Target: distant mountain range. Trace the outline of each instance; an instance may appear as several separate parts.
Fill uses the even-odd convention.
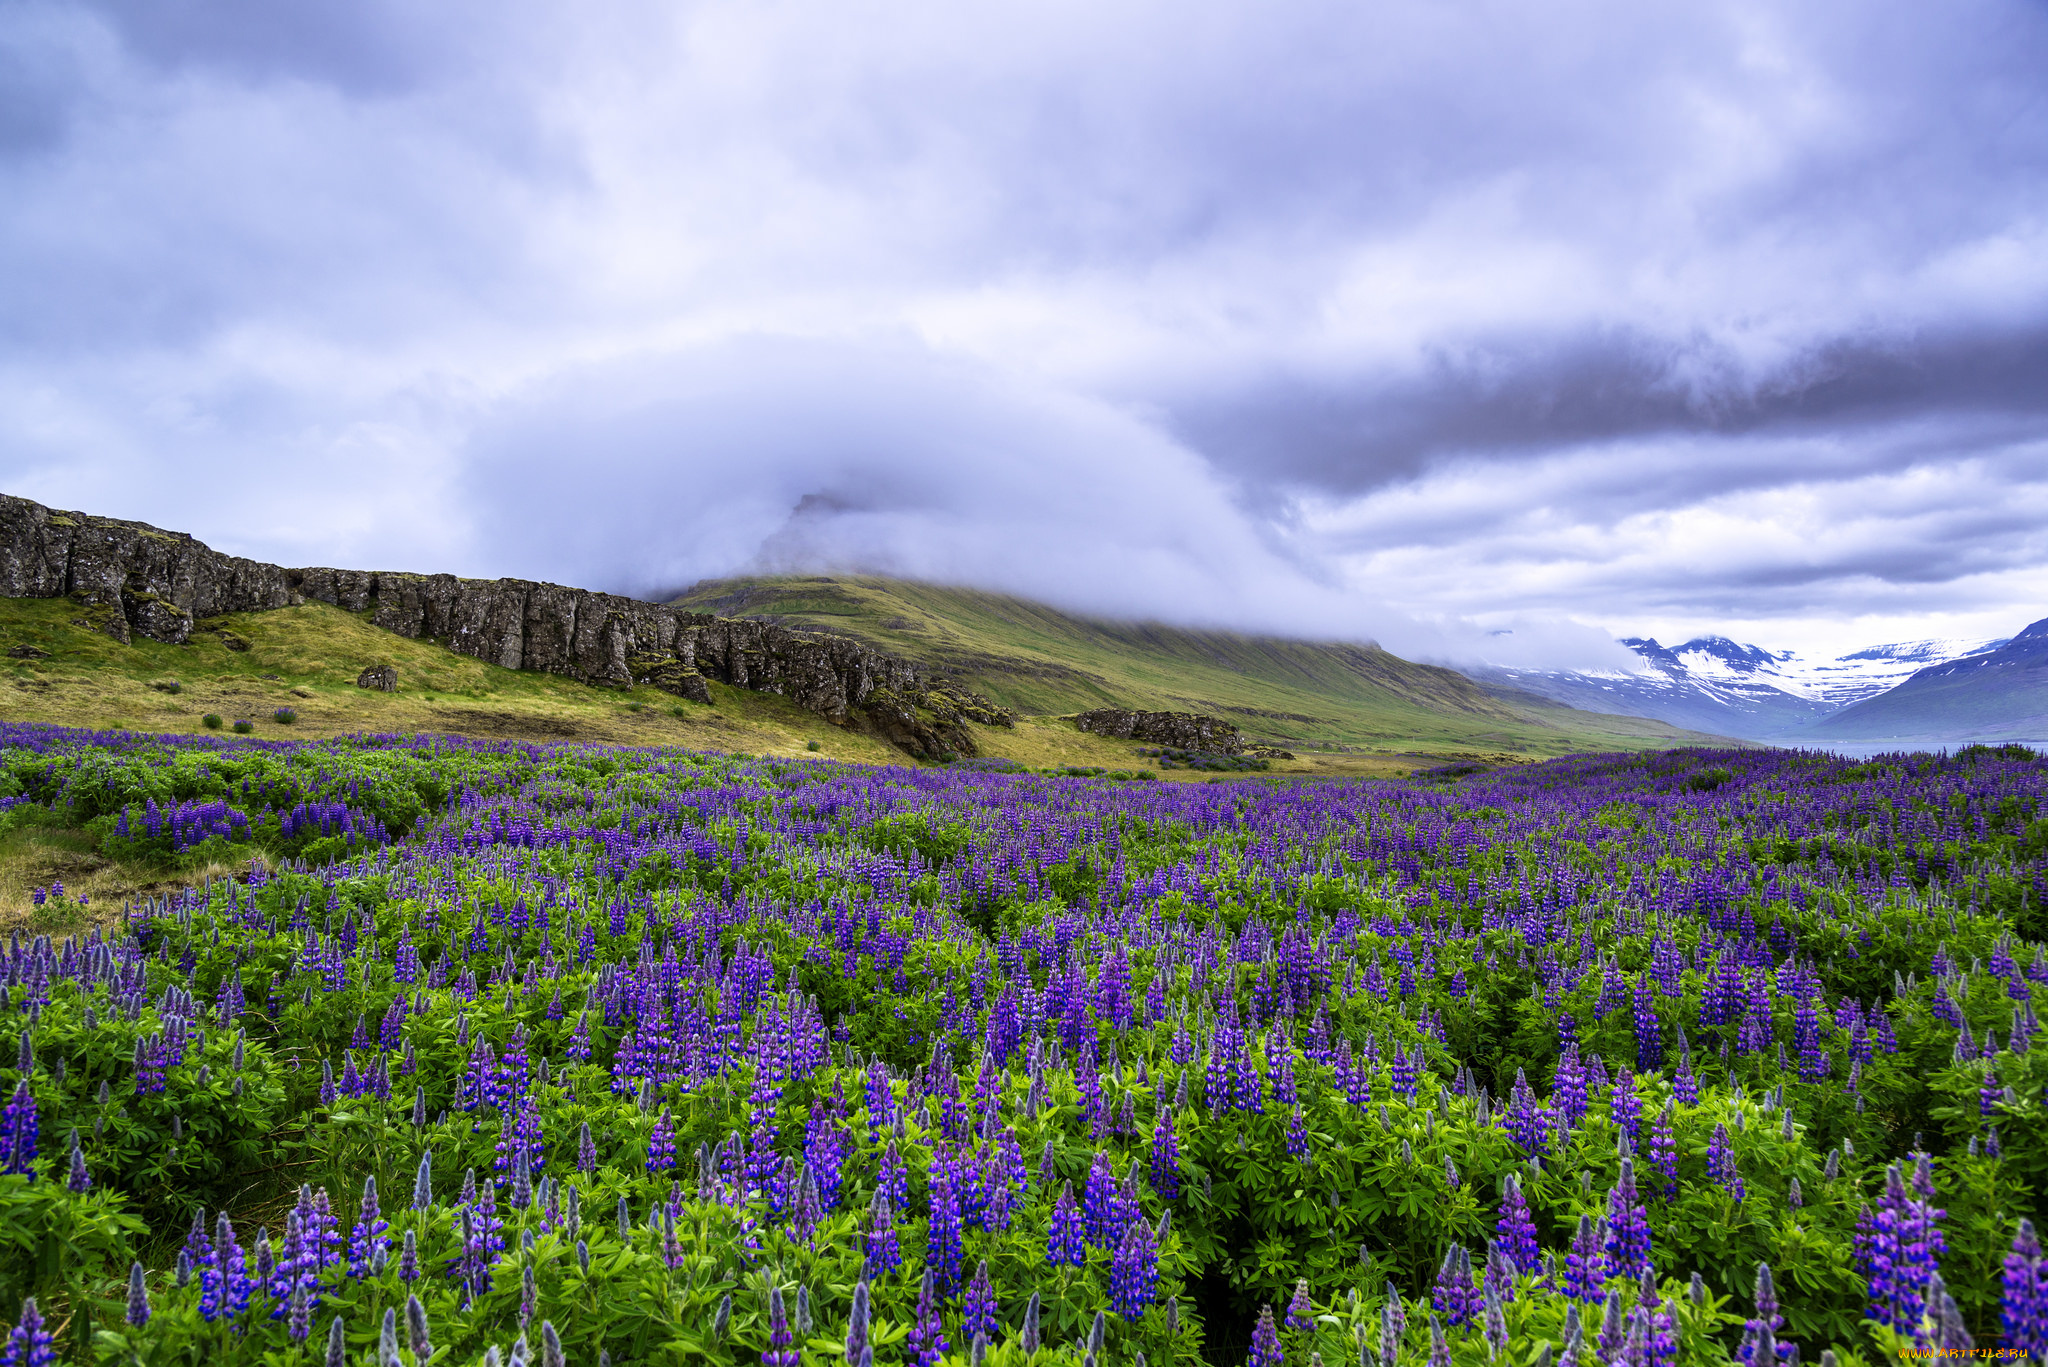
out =
[[[1860,701],[1817,722],[1808,733],[1818,745],[1839,741],[1926,743],[2048,738],[2048,618],[2031,624],[2008,641],[1923,668],[1893,688]]]
[[[2008,639],[1936,639],[1878,645],[1839,656],[1819,657],[1704,636],[1670,648],[1651,638],[1627,638],[1621,641],[1643,660],[1641,671],[1564,671],[1482,666],[1464,670],[1484,687],[1501,692],[1534,693],[1575,708],[1642,716],[1689,729],[1785,744],[1867,743],[1954,744],[1983,740],[2048,737],[2048,619]]]

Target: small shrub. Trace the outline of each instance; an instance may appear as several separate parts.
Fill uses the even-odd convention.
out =
[[[203,726],[209,729],[220,729],[223,724],[223,719],[219,714],[210,713],[203,715],[202,722]]]
[[[253,722],[245,719],[238,719],[232,725],[232,730],[238,734],[251,734],[255,728]]]
[[[280,724],[291,724],[296,722],[298,715],[294,709],[289,707],[278,707],[273,714],[274,720]]]
[[[806,750],[814,752],[821,750],[821,743],[813,738],[806,743]]]

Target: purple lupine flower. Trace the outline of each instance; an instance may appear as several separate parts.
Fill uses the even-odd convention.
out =
[[[465,1304],[489,1288],[490,1271],[498,1253],[503,1250],[502,1221],[497,1217],[494,1187],[487,1183],[479,1190],[473,1168],[466,1171],[461,1197],[454,1211],[456,1228],[460,1237],[460,1249],[447,1265],[448,1275],[463,1288]]]
[[[779,1285],[770,1289],[769,1345],[762,1358],[762,1367],[798,1367],[800,1356],[794,1348],[783,1296]]]
[[[1455,1327],[1470,1323],[1484,1308],[1483,1299],[1475,1286],[1469,1255],[1463,1245],[1454,1243],[1448,1248],[1437,1273],[1432,1292],[1432,1306]]]
[[[1313,1316],[1313,1306],[1305,1279],[1298,1279],[1282,1321],[1282,1326],[1289,1330],[1299,1332],[1309,1330]]]
[[[949,1344],[942,1327],[938,1305],[934,1292],[934,1277],[928,1268],[922,1280],[916,1307],[916,1318],[906,1342],[909,1362],[916,1367],[932,1367],[948,1352]]]
[[[56,1360],[52,1337],[44,1328],[44,1322],[33,1296],[23,1300],[19,1321],[6,1338],[4,1349],[0,1349],[0,1367],[48,1367]]]
[[[200,1308],[202,1317],[209,1322],[222,1318],[234,1319],[246,1309],[251,1290],[243,1253],[234,1234],[229,1218],[224,1212],[219,1216],[210,1259],[200,1270],[202,1289]]]
[[[1068,1265],[1078,1267],[1085,1266],[1087,1242],[1081,1215],[1073,1200],[1071,1181],[1064,1184],[1054,1206],[1049,1230],[1047,1260],[1053,1266]]]
[[[1132,1221],[1118,1249],[1112,1266],[1110,1282],[1111,1310],[1127,1323],[1138,1321],[1156,1298],[1158,1265],[1155,1232],[1152,1225],[1143,1217]]]
[[[669,1110],[665,1107],[650,1133],[645,1167],[649,1173],[656,1176],[664,1175],[674,1168],[676,1151],[673,1121]]]
[[[1858,1219],[1855,1246],[1859,1270],[1866,1280],[1870,1299],[1866,1317],[1906,1335],[1915,1332],[1928,1308],[1927,1289],[1946,1244],[1938,1225],[1945,1212],[1931,1205],[1932,1185],[1926,1154],[1918,1154],[1910,1188],[1898,1164],[1891,1164],[1886,1173],[1886,1189],[1874,1209],[1866,1208]]]
[[[1552,1104],[1557,1114],[1560,1131],[1568,1133],[1576,1127],[1586,1112],[1588,1094],[1585,1074],[1576,1042],[1565,1046],[1554,1075]]]
[[[1392,1090],[1412,1105],[1417,1094],[1419,1076],[1424,1057],[1418,1045],[1412,1058],[1397,1045],[1390,1066]]]
[[[962,1225],[959,1205],[950,1160],[934,1161],[931,1173],[926,1260],[928,1270],[933,1273],[940,1294],[949,1295],[960,1287],[962,1272]]]
[[[1098,1150],[1094,1157],[1084,1189],[1081,1206],[1087,1243],[1092,1247],[1113,1248],[1121,1235],[1121,1223],[1118,1218],[1118,1191],[1109,1157]]]
[[[1497,1238],[1489,1241],[1484,1265],[1481,1276],[1481,1289],[1485,1302],[1490,1306],[1498,1307],[1511,1303],[1516,1299],[1517,1291],[1516,1279],[1518,1274],[1514,1263]]]
[[[389,1222],[381,1217],[374,1175],[366,1177],[362,1202],[357,1221],[350,1235],[348,1254],[349,1277],[360,1278],[370,1273],[373,1260],[380,1251],[387,1251],[390,1243],[388,1234]]]
[[[1738,1352],[1740,1359],[1750,1367],[1766,1367],[1783,1360],[1792,1348],[1791,1344],[1776,1337],[1776,1332],[1784,1326],[1784,1316],[1780,1312],[1775,1290],[1774,1277],[1767,1263],[1759,1263],[1754,1288],[1754,1314],[1746,1321],[1744,1336]]]
[[[901,1263],[899,1236],[894,1221],[893,1209],[886,1191],[877,1191],[870,1208],[870,1227],[866,1237],[863,1280],[878,1279],[894,1271]]]
[[[1670,1309],[1660,1297],[1654,1272],[1646,1271],[1641,1277],[1638,1292],[1638,1309],[1649,1313],[1644,1355],[1640,1360],[1643,1367],[1676,1367],[1679,1342],[1675,1319]]]
[[[877,1190],[887,1196],[892,1207],[899,1210],[905,1208],[908,1202],[908,1169],[893,1138],[885,1145],[879,1167],[877,1179]]]
[[[416,1294],[408,1293],[405,1309],[409,1348],[414,1355],[416,1363],[426,1363],[432,1356],[433,1351],[428,1330],[428,1324],[424,1307]]]
[[[1506,1180],[1500,1215],[1496,1227],[1496,1236],[1499,1246],[1520,1273],[1531,1276],[1540,1269],[1541,1256],[1530,1206],[1517,1178],[1511,1174]]]
[[[2001,1317],[2005,1345],[2035,1357],[2048,1356],[2048,1264],[2031,1220],[2022,1218],[2011,1249],[2004,1261]]]
[[[1552,1115],[1538,1103],[1523,1070],[1519,1068],[1508,1101],[1500,1114],[1501,1123],[1515,1139],[1525,1155],[1533,1157],[1546,1153]]]
[[[1636,1070],[1644,1075],[1653,1074],[1662,1067],[1664,1054],[1661,1025],[1655,1006],[1655,997],[1649,980],[1646,976],[1635,983],[1632,1002],[1634,1030],[1637,1044]]]
[[[1285,1356],[1275,1324],[1271,1306],[1263,1306],[1256,1324],[1250,1345],[1248,1367],[1284,1367]]]
[[[1689,1051],[1681,1054],[1679,1066],[1673,1077],[1673,1091],[1678,1101],[1689,1106],[1697,1106],[1700,1100],[1700,1088],[1691,1064],[1691,1057]]]
[[[804,1159],[806,1171],[813,1183],[821,1210],[828,1212],[839,1208],[842,1159],[842,1137],[838,1124],[821,1104],[814,1104],[807,1122],[804,1143]]]
[[[1624,1362],[1623,1351],[1627,1329],[1627,1318],[1622,1308],[1621,1293],[1617,1290],[1609,1290],[1603,1302],[1600,1328],[1596,1341],[1595,1360],[1602,1363]]]
[[[543,1166],[545,1147],[537,1104],[530,1093],[523,1093],[508,1102],[515,1108],[510,1118],[502,1125],[500,1137],[495,1146],[494,1172],[518,1172],[523,1165],[529,1175]],[[673,1155],[672,1137],[668,1148]]]
[[[1393,1283],[1387,1281],[1381,1312],[1379,1351],[1382,1364],[1392,1367],[1405,1332],[1407,1319],[1404,1304]]]
[[[1722,1186],[1739,1206],[1746,1198],[1746,1186],[1739,1174],[1725,1122],[1717,1122],[1711,1138],[1707,1157],[1710,1177]]]
[[[1304,1124],[1301,1107],[1297,1104],[1292,1109],[1285,1134],[1285,1144],[1290,1155],[1298,1163],[1306,1164],[1310,1156],[1309,1138]]]
[[[1632,1146],[1640,1145],[1640,1124],[1641,1100],[1636,1088],[1635,1074],[1624,1067],[1613,1085],[1610,1101],[1611,1118],[1619,1130],[1627,1136]]]
[[[1495,1360],[1508,1349],[1510,1339],[1505,1314],[1499,1302],[1487,1300],[1483,1320],[1483,1336],[1488,1346],[1489,1360]]]
[[[1581,1215],[1576,1232],[1565,1261],[1565,1275],[1564,1294],[1587,1304],[1598,1304],[1603,1298],[1603,1288],[1608,1272],[1603,1243],[1589,1216]]]
[[[1648,1150],[1649,1165],[1661,1180],[1658,1188],[1666,1202],[1676,1198],[1678,1187],[1677,1153],[1673,1124],[1673,1103],[1667,1100],[1652,1127]]]
[[[11,1099],[0,1116],[0,1173],[34,1176],[33,1166],[38,1150],[39,1119],[37,1105],[26,1078],[18,1082]]]
[[[979,1262],[974,1276],[969,1284],[963,1308],[962,1337],[971,1342],[978,1336],[985,1336],[992,1342],[999,1336],[1000,1328],[996,1299],[988,1271],[987,1261],[983,1259]]]
[[[83,1193],[91,1189],[93,1184],[76,1131],[73,1132],[69,1166],[68,1190],[74,1193]]]
[[[146,1325],[151,1317],[152,1311],[148,1297],[143,1268],[138,1260],[131,1264],[128,1288],[126,1319],[131,1326],[138,1327]]]
[[[1151,1161],[1151,1184],[1162,1200],[1170,1202],[1177,1200],[1180,1193],[1179,1154],[1173,1111],[1167,1107],[1161,1107],[1154,1130]]]
[[[873,1351],[869,1343],[870,1321],[870,1294],[868,1281],[863,1277],[854,1287],[845,1346],[845,1361],[852,1367]]]
[[[1646,1212],[1638,1196],[1632,1161],[1626,1158],[1621,1161],[1619,1177],[1609,1196],[1606,1217],[1607,1232],[1604,1249],[1612,1272],[1638,1277],[1651,1268],[1651,1232]]]

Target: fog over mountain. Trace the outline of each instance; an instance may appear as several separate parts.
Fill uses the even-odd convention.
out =
[[[249,0],[5,0],[0,29],[0,488],[54,505],[142,519],[263,560],[524,575],[647,594],[741,569],[858,568],[999,588],[1090,612],[1380,641],[1407,655],[1530,669],[1631,672],[1643,661],[1614,638],[1751,640],[1827,662],[1876,642],[1993,640],[2039,617],[2048,599],[2048,9],[2023,1],[1631,4],[1038,2],[949,7],[902,0],[535,0],[262,4]]]

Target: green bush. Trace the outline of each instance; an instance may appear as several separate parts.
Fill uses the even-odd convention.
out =
[[[251,734],[255,728],[253,722],[245,719],[237,719],[232,726],[232,730],[238,734]]]
[[[219,714],[209,713],[203,716],[202,723],[207,729],[220,729],[223,724],[223,719]]]
[[[291,724],[296,722],[298,715],[295,710],[289,707],[280,707],[273,712],[273,719],[279,724]]]

